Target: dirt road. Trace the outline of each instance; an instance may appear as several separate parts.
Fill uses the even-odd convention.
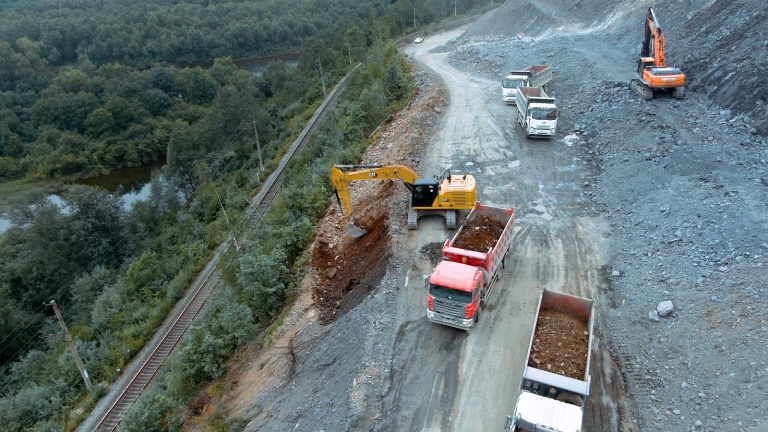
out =
[[[413,264],[411,272],[419,277],[409,277],[408,295],[400,297],[401,306],[414,305],[403,320],[394,351],[392,386],[384,400],[384,417],[375,429],[424,431],[501,430],[506,416],[512,412],[516,399],[534,316],[535,302],[542,287],[592,298],[599,283],[605,225],[582,195],[582,163],[575,151],[560,140],[527,140],[513,122],[514,107],[502,103],[499,83],[461,73],[446,62],[444,53],[429,53],[462,33],[462,29],[427,38],[422,44],[409,47],[405,52],[441,78],[450,93],[451,102],[438,128],[439,133],[428,142],[423,170],[437,173],[444,169],[472,174],[477,178],[479,200],[493,205],[515,207],[518,213],[517,231],[506,269],[482,316],[480,324],[468,334],[461,331],[431,324],[424,319],[424,299],[423,278],[430,272],[430,263]],[[441,241],[451,234],[442,230],[441,220],[420,221],[420,230],[409,237],[409,254],[432,242]]]
[[[443,84],[450,100],[431,135],[422,135],[423,157],[415,159],[419,173],[441,175],[447,168],[453,173],[469,173],[477,177],[479,201],[492,205],[517,208],[516,232],[503,274],[477,325],[470,333],[430,323],[425,318],[426,298],[424,283],[435,263],[418,251],[451,237],[441,218],[421,218],[418,231],[405,231],[400,213],[392,210],[390,229],[393,255],[384,276],[381,271],[360,285],[375,293],[326,328],[298,318],[297,330],[285,330],[283,335],[313,335],[296,337],[298,365],[275,367],[269,372],[248,372],[240,386],[260,385],[263,391],[241,389],[231,402],[238,413],[252,419],[246,430],[287,430],[321,422],[327,430],[432,431],[501,430],[516,401],[533,322],[536,301],[542,288],[594,298],[600,284],[607,227],[583,193],[585,165],[568,139],[528,140],[513,121],[515,108],[502,103],[499,82],[457,71],[446,60],[446,54],[432,51],[459,36],[464,28],[428,37],[422,44],[405,48],[412,60]],[[602,413],[604,405],[616,412],[610,396],[590,402],[589,424],[596,430],[617,429],[615,416]],[[324,247],[323,260],[333,260],[331,250],[341,250],[342,239],[321,240]],[[339,419],[331,415],[319,420],[313,413],[323,412],[323,407],[347,413]],[[603,395],[601,366],[597,364],[593,391]],[[269,353],[260,360],[262,364],[273,364]],[[372,252],[356,245],[357,255]],[[279,358],[284,351],[274,349],[271,358]],[[358,342],[352,346],[343,343],[347,337]],[[289,343],[285,337],[277,344],[283,348]],[[287,378],[281,368],[293,371]]]
[[[767,227],[768,147],[751,117],[719,108],[706,97],[712,71],[691,69],[692,89],[683,101],[661,97],[647,102],[629,89],[646,3],[598,1],[585,5],[554,1],[508,2],[463,29],[426,37],[423,43],[406,47],[422,92],[383,132],[362,163],[403,163],[425,176],[442,175],[446,169],[476,176],[480,202],[517,208],[516,231],[504,273],[472,333],[427,323],[425,281],[436,255],[426,253],[451,235],[440,218],[421,219],[418,231],[405,230],[406,190],[397,184],[352,189],[356,207],[379,226],[354,244],[341,235],[344,219],[332,209],[322,221],[312,260],[319,271],[306,281],[316,299],[303,295],[274,338],[270,349],[243,365],[227,398],[231,416],[248,418],[247,431],[323,430],[426,431],[500,430],[515,404],[538,292],[543,288],[594,298],[596,305],[596,338],[593,345],[592,386],[583,430],[636,432],[660,428],[672,431],[765,431],[765,378],[768,374],[765,269],[768,265]],[[541,63],[553,64],[556,74],[550,88],[561,114],[555,139],[527,140],[513,120],[514,107],[502,103],[499,83],[505,71]],[[684,39],[673,30],[708,25],[713,9],[729,8],[712,1],[693,14],[676,2],[661,2],[669,18],[668,37],[681,42],[670,58],[717,45],[704,33]],[[765,17],[765,6],[754,2],[748,15],[724,14],[733,29],[749,27],[751,17]],[[663,317],[653,315],[661,301],[674,301],[674,312]],[[701,58],[727,57],[731,46],[722,49]],[[740,51],[761,52],[741,45]]]

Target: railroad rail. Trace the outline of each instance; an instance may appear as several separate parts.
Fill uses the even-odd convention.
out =
[[[94,413],[101,412],[97,420],[83,422],[78,430],[116,431],[124,413],[150,383],[165,360],[176,347],[189,327],[221,280],[220,257],[229,250],[232,242],[228,241],[219,246],[212,259],[195,280],[192,287],[182,300],[178,303],[169,317],[153,338],[116,383],[116,388],[110,393],[117,396],[107,397],[94,409]],[[281,160],[280,164],[265,182],[260,191],[252,200],[247,216],[249,227],[241,236],[246,237],[263,221],[263,215],[279,191],[285,177],[285,169],[290,160],[304,149],[320,123],[334,106],[349,77],[359,69],[359,63],[334,87]],[[232,259],[222,266],[227,268],[234,259]]]

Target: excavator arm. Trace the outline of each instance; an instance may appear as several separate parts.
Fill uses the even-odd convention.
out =
[[[652,66],[657,67],[666,67],[665,48],[665,39],[658,20],[652,8],[648,8],[646,16],[645,36],[641,51],[641,58],[648,58],[653,60]],[[653,52],[653,56],[651,58],[651,52]]]
[[[347,214],[353,214],[352,204],[348,187],[348,181],[382,180],[401,180],[412,193],[414,186],[414,182],[421,177],[409,167],[399,165],[337,165],[331,169],[331,180],[336,192],[337,199]],[[354,171],[343,171],[349,169]]]

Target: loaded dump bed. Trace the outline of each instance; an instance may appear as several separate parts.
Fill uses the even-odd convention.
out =
[[[452,261],[477,266],[482,268],[488,279],[495,274],[496,270],[502,266],[502,262],[510,246],[514,230],[515,213],[513,208],[509,209],[488,206],[477,202],[453,238],[445,242],[443,248],[443,258]]]

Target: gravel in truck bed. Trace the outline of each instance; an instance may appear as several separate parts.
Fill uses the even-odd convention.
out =
[[[504,229],[504,225],[497,221],[487,216],[482,216],[466,222],[463,229],[454,243],[454,247],[482,253],[488,252],[496,243],[500,237]]]
[[[576,317],[566,313],[553,310],[545,309],[540,312],[537,322],[528,366],[580,380],[584,380],[587,363],[587,354],[589,346],[589,333],[587,323]]]

